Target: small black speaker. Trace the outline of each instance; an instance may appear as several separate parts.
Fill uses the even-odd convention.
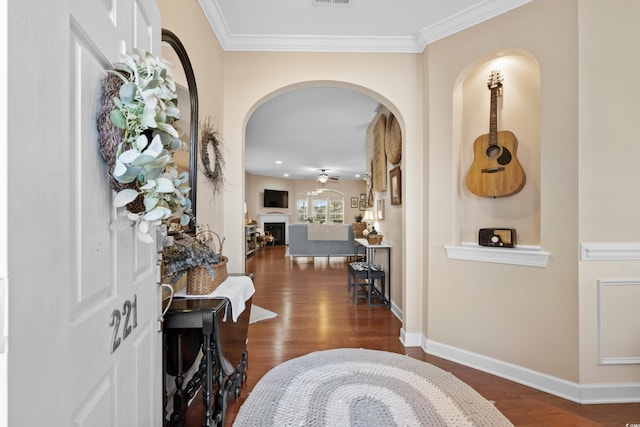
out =
[[[484,228],[479,230],[478,240],[480,245],[484,246],[513,248],[516,243],[516,234],[515,229],[495,228]]]

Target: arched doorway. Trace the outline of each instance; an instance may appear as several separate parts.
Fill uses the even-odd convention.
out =
[[[248,219],[261,215],[288,215],[291,223],[299,222],[295,195],[300,192],[318,189],[319,184],[316,180],[321,169],[326,167],[329,177],[337,176],[338,180],[331,180],[321,184],[344,194],[345,212],[343,216],[344,223],[352,223],[369,206],[361,203],[361,196],[369,200],[366,178],[372,175],[373,142],[374,126],[377,121],[392,116],[391,111],[397,111],[394,106],[380,95],[360,86],[338,82],[305,82],[281,88],[265,96],[254,104],[246,119],[245,138],[245,200]],[[391,202],[391,190],[386,188],[373,193],[371,206],[379,216],[375,221],[376,230],[383,230],[387,239],[392,240],[394,245],[393,267],[395,288],[393,298],[395,302],[394,311],[400,318],[402,310],[404,290],[403,251],[403,206]],[[290,198],[287,209],[272,209],[265,207],[261,194],[266,188],[289,192]],[[350,131],[358,130],[360,140],[359,154],[353,150],[350,139],[335,144],[345,117],[358,117],[351,125]],[[349,107],[343,100],[350,98],[365,98],[360,105],[364,110],[355,114],[347,112]],[[349,174],[347,167],[341,169],[336,163],[357,156],[361,165]],[[387,163],[384,174],[388,175],[391,169],[402,166],[400,161],[396,164]],[[273,140],[279,152],[284,152],[286,157],[276,156],[270,144]],[[357,182],[359,187],[342,187],[346,181]],[[330,126],[333,119],[340,124],[336,127]],[[324,103],[323,114],[317,103]],[[261,178],[254,177],[259,173]],[[273,111],[268,111],[274,105]]]

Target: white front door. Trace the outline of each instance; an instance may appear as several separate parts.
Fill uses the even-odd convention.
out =
[[[9,115],[8,277],[9,289],[8,404],[9,426],[162,426],[161,334],[159,330],[160,297],[156,245],[138,242],[132,226],[116,229],[109,227],[125,213],[113,208],[113,197],[98,150],[96,122],[105,71],[120,59],[120,54],[135,48],[161,54],[160,17],[155,0],[85,0],[41,1],[9,0]]]

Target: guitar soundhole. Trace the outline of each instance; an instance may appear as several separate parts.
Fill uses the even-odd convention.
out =
[[[486,153],[488,157],[497,161],[497,163],[504,166],[510,163],[512,159],[512,156],[510,152],[507,148],[496,145],[492,145],[487,148]]]
[[[501,150],[500,146],[496,145],[491,145],[487,148],[486,153],[489,158],[495,158],[499,156],[501,152]]]

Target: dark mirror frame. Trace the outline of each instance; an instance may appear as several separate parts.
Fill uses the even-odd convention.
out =
[[[166,29],[162,29],[162,41],[168,43],[175,51],[182,65],[186,77],[190,101],[190,107],[191,111],[190,118],[189,165],[189,177],[191,189],[189,195],[192,205],[192,219],[190,223],[187,227],[187,231],[192,233],[195,232],[196,194],[197,183],[198,145],[198,98],[194,72],[188,55],[182,43],[174,33]]]

